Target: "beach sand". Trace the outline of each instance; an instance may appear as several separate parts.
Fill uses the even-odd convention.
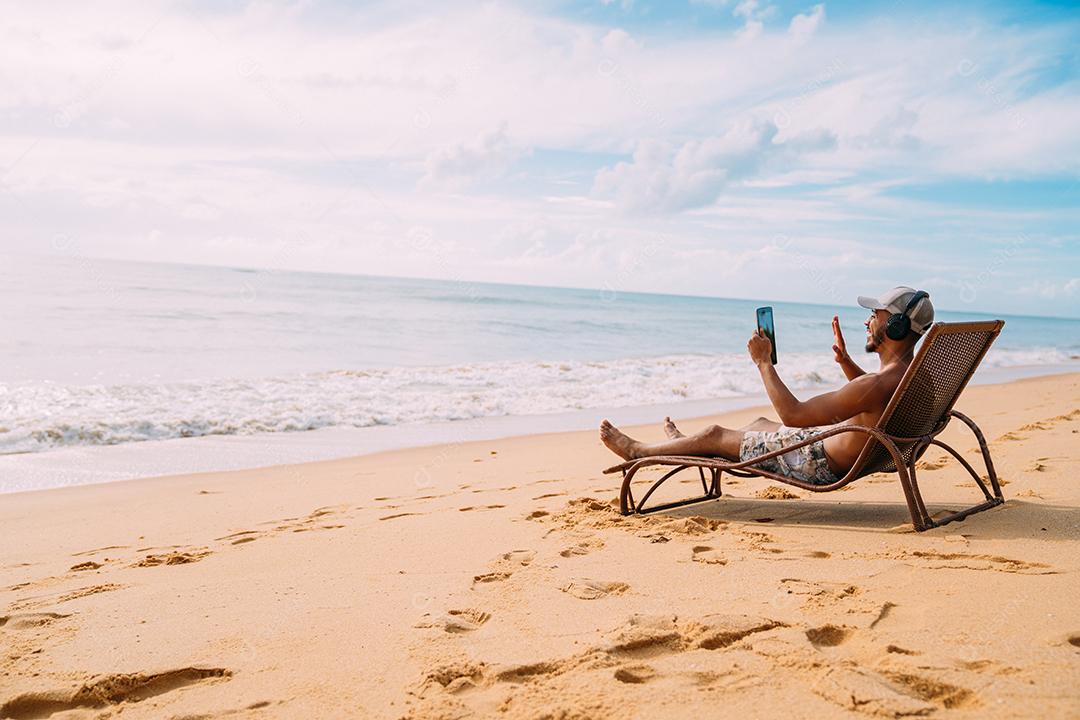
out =
[[[831,717],[1079,717],[1080,709],[1080,374],[969,388],[957,407],[980,423],[990,443],[1008,503],[946,527],[914,534],[896,477],[871,476],[840,492],[816,495],[758,480],[724,481],[725,498],[656,516],[621,518],[614,505],[619,478],[600,474],[616,460],[590,431],[436,446],[305,465],[134,481],[0,496],[0,717],[246,718],[250,717],[505,718]],[[919,478],[932,513],[981,497],[956,462],[934,448],[924,457]],[[680,423],[689,432],[711,422],[739,424],[767,411],[750,410]],[[955,422],[945,438],[975,462],[976,440]],[[668,491],[692,493],[698,480],[688,475]],[[630,431],[654,440],[663,436],[658,423]]]

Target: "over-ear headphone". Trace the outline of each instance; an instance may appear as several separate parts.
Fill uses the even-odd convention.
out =
[[[911,330],[911,323],[909,314],[918,304],[921,300],[929,298],[929,293],[922,291],[916,291],[902,313],[895,313],[890,316],[887,322],[885,330],[886,336],[891,339],[897,341],[904,339],[908,335]]]

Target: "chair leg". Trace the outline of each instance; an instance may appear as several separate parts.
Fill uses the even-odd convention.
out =
[[[985,466],[987,471],[987,475],[993,489],[993,494],[995,498],[1003,502],[1004,499],[992,460],[988,445],[983,434],[976,424],[967,416],[954,410],[951,414],[966,424],[973,433],[978,441]],[[976,480],[979,481],[978,476],[969,467],[969,471]]]
[[[913,461],[909,463],[894,463],[898,474],[912,520],[913,527],[917,532],[921,532],[933,526],[933,522],[926,510],[918,485]]]
[[[703,468],[698,467],[703,489],[705,494],[699,497],[665,503],[651,507],[647,511],[644,506],[649,497],[668,479],[691,466],[678,466],[664,475],[651,486],[639,502],[635,502],[631,487],[634,476],[639,469],[649,463],[634,463],[624,474],[620,494],[620,511],[622,515],[641,514],[646,514],[693,504],[720,497],[721,493],[720,484],[720,471],[714,468],[710,468],[712,482],[706,481]]]
[[[990,484],[993,490],[992,494],[974,469],[956,450],[936,438],[931,441],[934,445],[940,446],[956,458],[973,479],[985,496],[985,501],[935,520],[926,515],[930,527],[939,527],[954,521],[962,520],[968,516],[1000,505],[1005,502],[985,438],[978,426],[968,417],[954,410],[951,414],[964,422],[972,431],[979,443]],[[912,467],[912,478],[914,482],[914,471]]]

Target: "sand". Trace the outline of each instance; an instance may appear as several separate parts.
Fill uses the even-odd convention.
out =
[[[837,493],[818,495],[757,480],[726,482],[724,499],[657,516],[624,518],[615,510],[617,479],[599,472],[614,461],[591,431],[422,448],[305,465],[134,481],[0,496],[0,717],[247,718],[251,717],[510,718],[825,717],[1080,717],[1080,374],[969,388],[959,406],[984,428],[1005,486],[1006,505],[926,533],[914,533],[896,480],[873,476]],[[924,458],[920,479],[932,513],[978,498],[956,462],[932,451]],[[681,422],[691,432],[710,422],[741,423],[764,412],[753,410]],[[954,426],[946,437],[974,461],[976,441]],[[637,431],[646,438],[661,438],[660,422]],[[693,492],[695,478],[670,490]]]

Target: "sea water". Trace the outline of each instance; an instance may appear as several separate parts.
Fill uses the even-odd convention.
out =
[[[780,375],[800,395],[840,384],[844,379],[832,357],[832,316],[839,315],[852,356],[872,369],[874,358],[861,358],[868,312],[854,304],[841,307],[777,302],[497,284],[124,262],[74,257],[4,257],[0,259],[0,302],[4,320],[0,346],[0,457],[196,437],[267,437],[320,430],[407,427],[412,437],[421,437],[423,427],[482,420],[485,427],[527,428],[512,419],[569,417],[626,407],[659,406],[677,415],[681,406],[711,409],[710,401],[760,398],[761,383],[744,347],[755,326],[754,308],[767,303],[775,308]],[[1080,320],[1006,316],[1006,328],[984,363],[985,368],[1080,369]],[[0,491],[29,487],[17,479],[19,463],[0,464]],[[938,320],[986,319],[984,314],[938,311]],[[39,473],[32,487],[68,483]],[[852,294],[873,292],[878,288],[852,288]],[[345,446],[328,454],[352,455]]]

